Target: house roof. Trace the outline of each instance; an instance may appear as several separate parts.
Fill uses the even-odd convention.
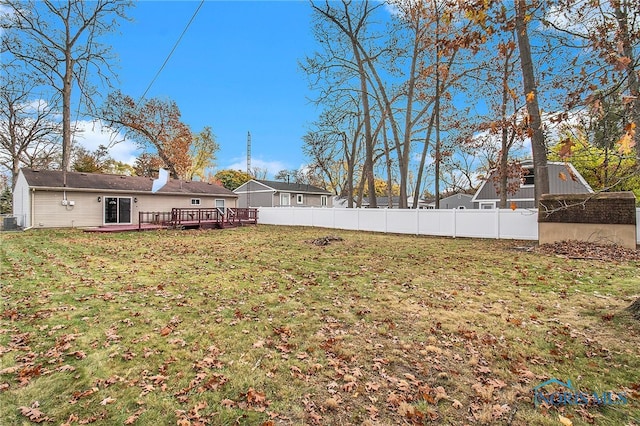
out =
[[[376,196],[376,201],[379,206],[384,206],[388,205],[389,201],[389,196]],[[399,205],[400,201],[400,196],[392,196],[391,199],[393,205]],[[414,203],[413,202],[413,196],[408,196],[406,201],[410,204]],[[370,201],[368,197],[363,197],[363,202],[368,204]],[[425,202],[422,198],[418,197],[418,203],[421,204]]]
[[[462,193],[456,193],[458,194],[453,194],[440,199],[440,201],[444,201],[462,199],[466,199],[470,202],[473,197],[473,196],[468,194]]]
[[[281,192],[311,193],[316,194],[331,195],[331,192],[316,186],[306,184],[296,183],[291,183],[279,181],[259,180],[255,180],[255,181],[276,191]]]
[[[147,192],[151,193],[153,178],[146,177],[76,172],[66,172],[66,185],[63,171],[55,170],[45,170],[21,169],[29,187],[36,188],[78,190],[84,190],[91,191],[100,190],[104,191]],[[170,178],[167,183],[157,192],[163,194],[215,195],[229,197],[237,197],[236,194],[219,185],[197,181],[184,181]]]
[[[571,163],[559,162],[548,162],[549,184],[549,194],[570,194],[591,193],[593,190]],[[472,199],[474,202],[479,201],[498,201],[500,197],[497,189],[493,182],[493,177],[498,170],[492,170],[488,177],[482,184]],[[513,200],[534,200],[535,196],[534,190],[535,180],[534,175],[534,185],[521,186],[514,194],[508,194],[508,199]],[[526,161],[522,163],[523,168],[529,168],[533,167],[532,162]],[[561,173],[566,177],[565,181],[560,177]],[[571,177],[575,175],[575,180]]]

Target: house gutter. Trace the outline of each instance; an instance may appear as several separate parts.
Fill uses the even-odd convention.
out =
[[[150,191],[131,190],[127,190],[103,188],[72,188],[50,187],[40,186],[36,189],[43,191],[59,191],[61,188],[65,193],[67,189],[71,192],[98,193],[105,193],[105,192],[117,194],[153,195]],[[225,197],[228,198],[238,198],[238,194],[224,194],[210,193],[188,192],[159,192],[158,195],[179,195],[183,196],[188,195]],[[36,188],[32,187],[33,192]]]

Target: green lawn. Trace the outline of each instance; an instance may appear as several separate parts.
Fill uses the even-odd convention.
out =
[[[113,234],[84,233],[79,230],[45,230],[1,234],[0,418],[3,425],[49,422],[56,424],[136,425],[407,424],[561,424],[559,414],[575,424],[640,425],[640,324],[623,309],[640,295],[640,263],[573,260],[518,248],[532,242],[433,238],[260,225],[221,231],[167,231]],[[533,387],[551,378],[572,382],[575,392],[624,394],[628,403],[611,405],[533,406]],[[344,238],[325,246],[315,246],[309,241],[329,234]],[[564,391],[561,387],[547,386],[545,392]]]

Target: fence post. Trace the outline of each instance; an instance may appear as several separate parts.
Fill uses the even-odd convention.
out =
[[[502,209],[498,208],[496,210],[496,239],[500,239],[501,234],[500,223],[500,218],[501,210]]]
[[[452,233],[453,233],[452,237],[455,238],[456,238],[457,225],[457,219],[456,210],[458,209],[451,209],[452,211],[453,229]]]

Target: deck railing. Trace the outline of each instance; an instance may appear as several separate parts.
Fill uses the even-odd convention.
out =
[[[227,208],[228,216],[232,214],[234,221],[257,224],[258,214],[258,210],[255,208]]]
[[[167,226],[171,220],[171,212],[139,212],[138,229],[140,230],[143,224],[150,224],[163,226]]]
[[[171,222],[173,226],[181,226],[186,224],[191,225],[200,225],[204,222],[209,223],[213,222],[216,223],[220,223],[224,220],[224,216],[218,208],[173,208],[171,212]]]
[[[174,227],[212,225],[210,224],[222,225],[226,224],[237,225],[245,223],[257,224],[258,213],[256,208],[218,208],[174,208],[169,212],[140,212],[138,225],[140,230],[143,224],[152,224]]]

